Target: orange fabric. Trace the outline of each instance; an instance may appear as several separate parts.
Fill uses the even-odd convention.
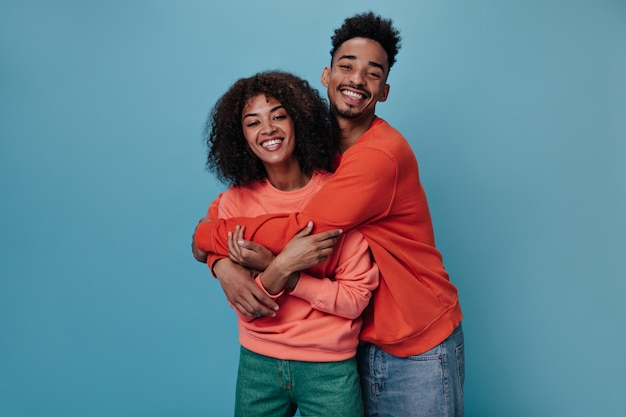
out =
[[[361,315],[371,299],[371,293],[378,285],[378,268],[372,263],[368,246],[362,234],[355,230],[343,234],[330,257],[324,262],[302,273],[298,282],[291,293],[284,291],[273,297],[280,306],[275,317],[252,318],[239,314],[239,338],[241,345],[254,352],[279,359],[318,362],[341,361],[355,356],[359,340],[359,334],[362,322]],[[328,181],[330,174],[316,173],[306,186],[296,191],[286,192],[275,189],[268,183],[256,183],[249,187],[231,188],[222,194],[218,209],[218,217],[251,216],[278,211],[300,211],[321,187]],[[264,290],[258,275],[255,283]]]
[[[361,340],[375,344],[391,354],[403,357],[423,353],[445,340],[461,322],[462,314],[455,286],[450,282],[440,254],[435,245],[432,223],[425,193],[419,178],[417,161],[409,144],[401,134],[382,119],[376,118],[366,133],[343,154],[338,169],[330,180],[299,213],[290,213],[249,218],[239,218],[202,224],[196,230],[196,243],[200,249],[219,255],[227,254],[227,231],[238,225],[246,225],[246,238],[262,244],[277,253],[310,219],[314,221],[316,232],[337,228],[348,230],[356,228],[365,236],[380,271],[380,284],[373,297],[373,302],[365,312]]]

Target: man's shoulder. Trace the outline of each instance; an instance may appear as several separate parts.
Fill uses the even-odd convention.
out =
[[[382,118],[377,117],[373,122],[369,129],[365,134],[363,144],[364,145],[372,149],[377,149],[391,154],[397,157],[406,156],[407,153],[414,155],[409,143],[400,131],[392,126]]]
[[[377,116],[372,123],[368,131],[377,136],[383,135],[388,137],[389,136],[398,137],[405,141],[406,140],[403,134],[396,128],[384,119]]]

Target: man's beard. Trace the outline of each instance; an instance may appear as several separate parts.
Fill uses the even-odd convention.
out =
[[[346,109],[341,109],[337,106],[333,104],[332,109],[336,116],[347,119],[355,119],[362,115],[362,111],[352,111],[350,108]]]

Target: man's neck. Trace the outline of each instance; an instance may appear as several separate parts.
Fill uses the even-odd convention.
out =
[[[357,141],[369,128],[375,117],[376,116],[372,116],[362,120],[358,119],[352,119],[338,118],[337,122],[340,130],[340,152],[343,153]]]

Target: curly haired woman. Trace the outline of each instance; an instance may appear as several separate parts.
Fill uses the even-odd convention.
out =
[[[314,236],[311,223],[292,238],[282,252],[275,256],[268,252],[260,254],[259,274],[250,273],[259,289],[272,298],[279,307],[273,316],[252,316],[243,314],[237,309],[241,350],[237,383],[235,416],[292,416],[298,408],[302,415],[331,416],[363,416],[363,407],[355,357],[361,325],[361,315],[378,283],[378,269],[372,262],[367,243],[358,231],[343,233],[333,248],[315,252],[303,241]],[[329,111],[326,103],[307,82],[289,73],[271,71],[238,80],[218,101],[207,120],[208,167],[223,181],[231,185],[219,199],[218,218],[226,218],[299,211],[329,179],[334,147],[329,132]],[[220,268],[244,268],[236,264],[238,247],[234,242],[243,237],[243,230],[238,228],[231,235],[231,257],[219,260]]]

